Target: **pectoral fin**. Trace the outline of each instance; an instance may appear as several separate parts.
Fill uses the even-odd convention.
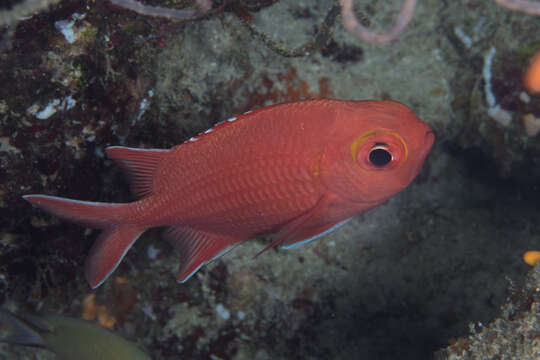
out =
[[[329,234],[343,225],[353,218],[348,218],[348,219],[331,223],[326,224],[312,228],[306,229],[298,233],[294,238],[289,240],[285,242],[283,248],[287,250],[310,242],[324,236]]]
[[[290,241],[298,238],[304,229],[309,229],[311,221],[318,218],[321,215],[328,209],[328,203],[329,201],[327,196],[323,196],[316,204],[314,207],[304,213],[291,221],[283,225],[272,242],[254,256],[257,257],[266,251],[274,247],[283,242]],[[299,239],[303,239],[306,237],[302,237]]]

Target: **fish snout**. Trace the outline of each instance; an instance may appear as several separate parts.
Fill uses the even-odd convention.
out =
[[[425,143],[424,148],[427,148],[427,152],[430,150],[434,142],[435,136],[434,131],[430,129],[426,132],[425,136],[424,145]],[[427,155],[427,153],[425,154]]]
[[[414,173],[412,174],[412,178],[419,174],[422,168],[426,158],[430,151],[435,140],[435,136],[434,132],[430,129],[428,129],[425,134],[424,137],[422,146],[421,146],[417,164],[414,169]]]
[[[435,136],[434,132],[430,129],[428,129],[425,134],[424,137],[423,142],[423,146],[421,150],[420,161],[420,166],[422,165],[430,150],[431,150],[433,143],[434,145]]]

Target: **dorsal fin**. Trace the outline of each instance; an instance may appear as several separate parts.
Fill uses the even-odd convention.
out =
[[[106,148],[107,156],[113,160],[127,173],[130,183],[132,192],[139,198],[145,197],[153,192],[154,175],[162,159],[169,151],[161,149],[141,149],[116,146]]]

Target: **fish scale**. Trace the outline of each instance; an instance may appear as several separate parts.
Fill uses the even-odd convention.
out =
[[[184,197],[187,201],[196,206],[200,203],[213,204],[218,204],[222,201],[228,202],[227,195],[232,196],[236,193],[237,195],[235,206],[231,206],[226,210],[233,210],[250,206],[253,200],[257,203],[263,203],[273,198],[282,199],[288,196],[295,196],[296,192],[306,194],[305,184],[297,181],[298,180],[291,181],[291,177],[283,175],[287,172],[281,173],[277,172],[267,176],[263,171],[263,176],[257,176],[253,175],[246,177],[234,178],[232,181],[226,182],[217,181],[209,183],[202,183],[200,197],[196,203],[189,201],[190,197]],[[249,167],[247,171],[240,171],[240,174],[245,175],[250,174]],[[254,178],[267,179],[255,184]],[[224,188],[229,187],[234,188],[234,191],[227,192]],[[210,210],[211,206],[206,209]]]
[[[275,233],[275,238],[261,253],[281,243],[291,247],[308,242],[335,229],[352,217],[376,206],[406,187],[418,173],[432,145],[434,137],[430,129],[405,106],[393,101],[361,101],[311,100],[265,107],[231,118],[168,150],[110,147],[106,149],[107,155],[122,167],[129,176],[131,188],[139,200],[124,204],[96,203],[42,195],[26,195],[25,199],[44,210],[61,217],[103,230],[91,249],[85,265],[85,275],[91,286],[96,288],[111,274],[136,240],[147,228],[167,225],[166,237],[181,255],[177,281],[184,282],[205,264],[219,257],[237,245],[259,234]],[[373,163],[370,153],[375,150],[387,152],[386,163]]]

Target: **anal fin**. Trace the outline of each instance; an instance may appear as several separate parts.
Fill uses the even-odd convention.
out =
[[[167,239],[180,253],[180,258],[181,262],[177,277],[177,281],[181,283],[185,282],[204,265],[218,258],[226,253],[244,240],[232,237],[201,231],[178,225],[169,227],[165,235]]]

